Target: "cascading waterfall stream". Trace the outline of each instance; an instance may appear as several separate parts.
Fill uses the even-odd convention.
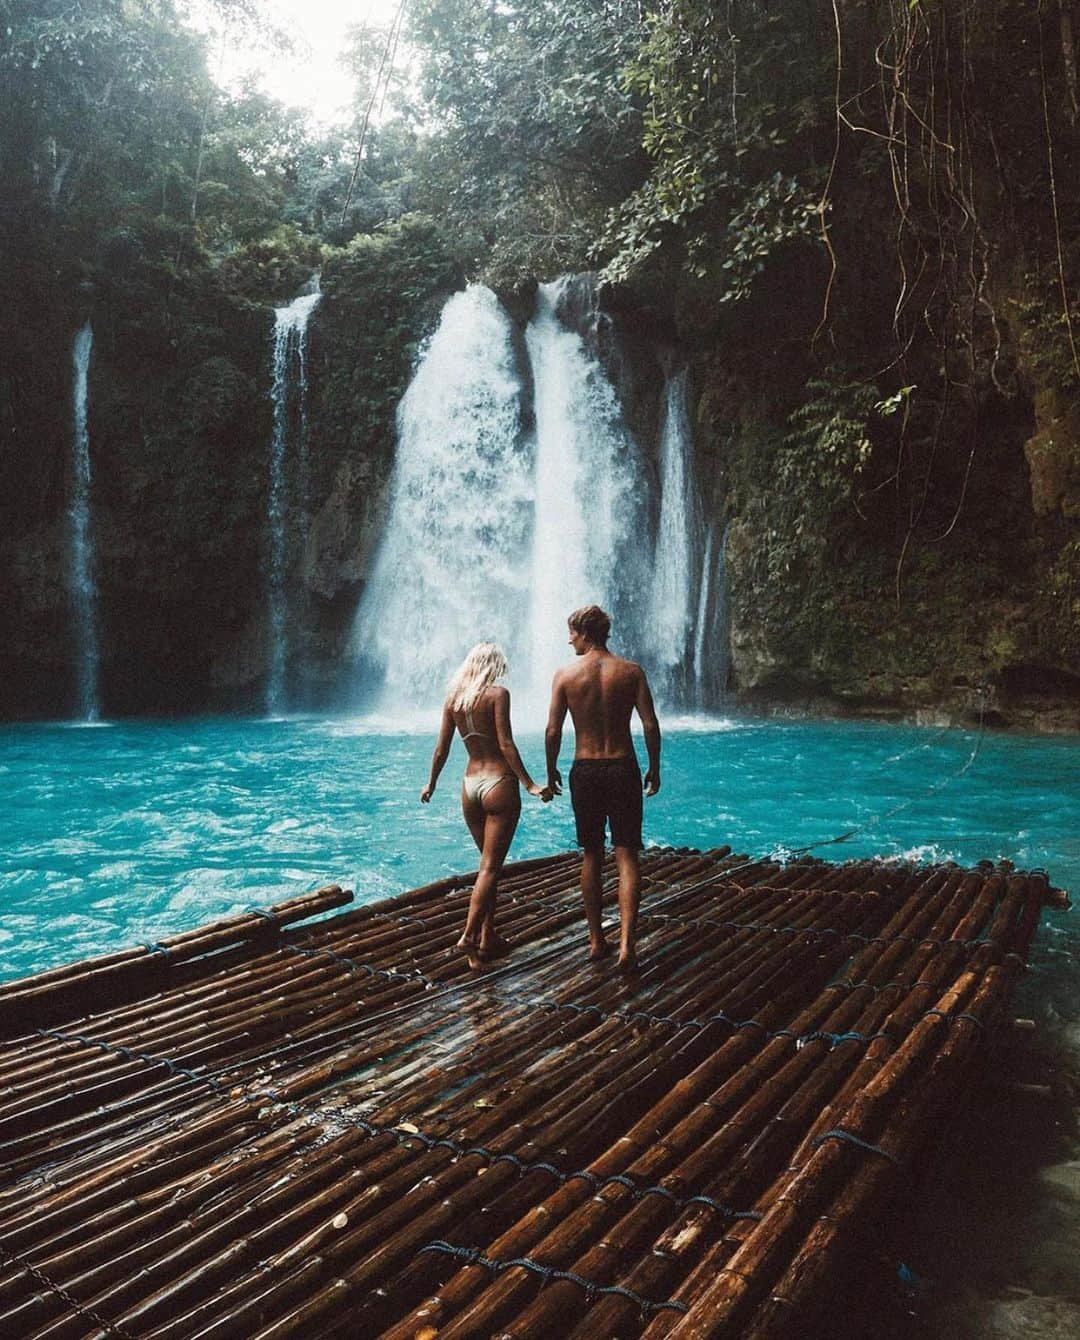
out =
[[[707,532],[699,586],[699,593],[694,640],[693,668],[694,706],[700,710],[707,702],[706,676],[707,672],[706,651],[710,611],[710,595],[714,554],[715,535],[714,526],[710,524]]]
[[[645,577],[640,545],[643,524],[642,463],[639,449],[624,427],[618,397],[595,357],[590,354],[579,334],[563,325],[556,312],[568,280],[562,279],[539,286],[536,312],[525,334],[534,385],[536,424],[535,518],[527,644],[532,674],[529,698],[534,711],[544,707],[555,667],[566,658],[566,615],[585,603],[598,603],[613,612],[619,645],[627,650],[637,643],[637,597]]]
[[[707,621],[707,601],[702,607],[701,593],[708,579],[701,562],[704,526],[700,494],[694,475],[691,433],[687,403],[687,375],[685,370],[667,378],[665,390],[665,412],[661,443],[661,499],[644,651],[657,672],[657,692],[670,698],[686,697],[697,707],[695,685],[697,673],[698,650],[704,656],[704,626]]]
[[[316,275],[309,290],[284,307],[275,309],[272,354],[273,435],[271,445],[268,514],[269,579],[268,588],[269,618],[269,670],[266,694],[266,713],[278,716],[285,708],[285,672],[288,654],[286,627],[287,594],[286,585],[288,534],[297,502],[303,505],[306,493],[307,463],[306,354],[308,321],[321,296]],[[290,443],[294,449],[296,490],[290,497],[288,459]]]
[[[709,695],[709,701],[722,702],[727,692],[731,666],[731,629],[727,561],[731,524],[730,520],[724,528],[716,560],[714,595],[710,606],[711,616],[715,622],[712,632],[712,645],[715,651],[711,667],[711,677],[702,677],[703,690]]]
[[[97,596],[91,511],[91,465],[88,420],[88,375],[93,343],[92,329],[89,319],[75,336],[73,347],[73,489],[69,513],[69,586],[75,623],[77,715],[87,722],[98,721],[99,649],[97,619]]]
[[[504,647],[514,665],[528,596],[529,556],[533,517],[533,448],[522,422],[523,384],[517,368],[512,321],[491,290],[475,284],[449,299],[397,412],[398,440],[389,519],[370,582],[360,606],[354,636],[354,652],[368,673],[382,674],[382,705],[393,711],[429,705],[440,698],[446,680],[473,642],[492,639]]]
[[[564,308],[592,295],[582,281],[564,278],[540,287],[522,358],[510,315],[490,290],[476,284],[449,299],[400,405],[389,518],[355,624],[353,652],[366,687],[382,686],[374,705],[393,716],[432,707],[462,655],[479,639],[497,640],[508,654],[519,721],[542,721],[554,669],[568,658],[566,616],[576,606],[596,602],[613,612],[613,647],[645,663],[667,705],[706,706],[717,623],[709,592],[716,545],[705,537],[700,496],[694,476],[685,373],[667,379],[662,440],[660,516],[655,554],[649,543],[649,476],[641,450],[625,426],[618,395],[585,338],[561,320]],[[529,432],[526,412],[530,379],[536,426]]]

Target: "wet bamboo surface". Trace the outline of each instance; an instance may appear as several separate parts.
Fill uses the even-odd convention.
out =
[[[447,879],[393,899],[297,925],[350,899],[336,885],[298,900],[0,987],[0,1335],[70,1340],[80,1337],[436,1337],[808,1337],[836,1293],[855,1244],[865,1241],[969,1089],[1023,962],[1049,890],[1045,875],[1006,868],[753,860],[724,847],[706,853],[655,848],[644,855],[639,973],[589,963],[573,854],[508,866],[501,886],[499,924],[514,950],[476,973],[456,948],[473,877]],[[614,923],[614,869],[607,866],[605,904]]]

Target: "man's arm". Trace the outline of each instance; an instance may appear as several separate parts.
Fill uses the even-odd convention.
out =
[[[555,795],[562,794],[562,778],[557,766],[559,753],[561,746],[563,725],[568,708],[567,698],[561,672],[557,672],[553,681],[548,721],[545,733],[545,741],[547,772],[547,785]]]
[[[438,737],[432,759],[429,782],[420,795],[421,802],[427,804],[435,790],[438,778],[447,760],[454,732],[454,721],[448,705],[444,704]]]
[[[644,778],[645,795],[654,796],[660,789],[661,783],[660,758],[661,750],[661,732],[648,682],[644,671],[639,669],[639,678],[635,706],[642,724],[648,759],[648,769]]]

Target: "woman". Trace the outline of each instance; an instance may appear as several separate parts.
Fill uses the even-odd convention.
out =
[[[498,878],[517,825],[521,807],[519,783],[547,804],[553,792],[537,785],[527,773],[511,734],[509,691],[495,682],[507,673],[507,661],[499,648],[490,643],[475,644],[449,683],[428,783],[419,796],[422,803],[429,803],[448,756],[456,726],[469,754],[462,790],[462,807],[465,821],[481,855],[479,870],[470,901],[465,928],[457,944],[467,952],[471,968],[508,952],[509,946],[495,931],[495,909]]]

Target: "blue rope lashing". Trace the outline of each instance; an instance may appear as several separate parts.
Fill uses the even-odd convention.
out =
[[[142,944],[149,955],[162,955],[167,961],[171,956],[171,952],[168,947],[158,942],[143,941]]]
[[[813,1146],[817,1147],[826,1142],[833,1140],[851,1145],[863,1151],[884,1158],[895,1166],[900,1167],[900,1160],[889,1151],[840,1128],[835,1128],[824,1133],[816,1138],[813,1142]]]
[[[362,972],[372,978],[379,977],[386,980],[413,983],[420,982],[427,988],[432,988],[438,985],[418,971],[402,972],[397,970],[380,968],[352,959],[326,947],[314,948],[306,948],[285,943],[279,947],[282,952],[303,956],[308,958],[323,957],[340,966],[347,968],[351,973]]]
[[[769,1031],[765,1026],[758,1021],[753,1019],[748,1019],[740,1022],[736,1025],[737,1031],[742,1031],[751,1028],[759,1029],[763,1035],[768,1035]]]
[[[566,1175],[558,1168],[546,1161],[540,1161],[527,1165],[529,1171],[543,1171],[553,1176],[561,1182],[565,1182],[567,1179]]]
[[[677,1300],[650,1300],[623,1286],[615,1285],[601,1285],[574,1272],[555,1268],[527,1257],[517,1257],[504,1261],[497,1261],[482,1254],[479,1248],[455,1246],[443,1240],[436,1240],[419,1249],[418,1255],[430,1252],[445,1254],[471,1265],[478,1265],[495,1275],[512,1268],[520,1268],[540,1276],[543,1287],[555,1280],[569,1282],[583,1290],[589,1303],[601,1296],[616,1296],[624,1298],[645,1314],[666,1310],[686,1314],[689,1306]]]
[[[761,1212],[749,1210],[745,1211],[738,1211],[707,1195],[699,1194],[688,1198],[682,1203],[684,1207],[694,1204],[701,1204],[711,1209],[727,1219],[737,1220],[760,1221],[763,1216]]]
[[[657,1184],[641,1189],[638,1194],[642,1198],[649,1196],[659,1196],[667,1200],[672,1203],[678,1203],[678,1197],[670,1189]]]
[[[580,1170],[566,1175],[565,1181],[568,1182],[574,1180],[583,1180],[587,1182],[596,1190],[602,1183],[602,1179],[587,1170]]]
[[[276,929],[280,929],[280,924],[276,916],[272,913],[265,909],[254,907],[247,909],[251,914],[267,922]]]

